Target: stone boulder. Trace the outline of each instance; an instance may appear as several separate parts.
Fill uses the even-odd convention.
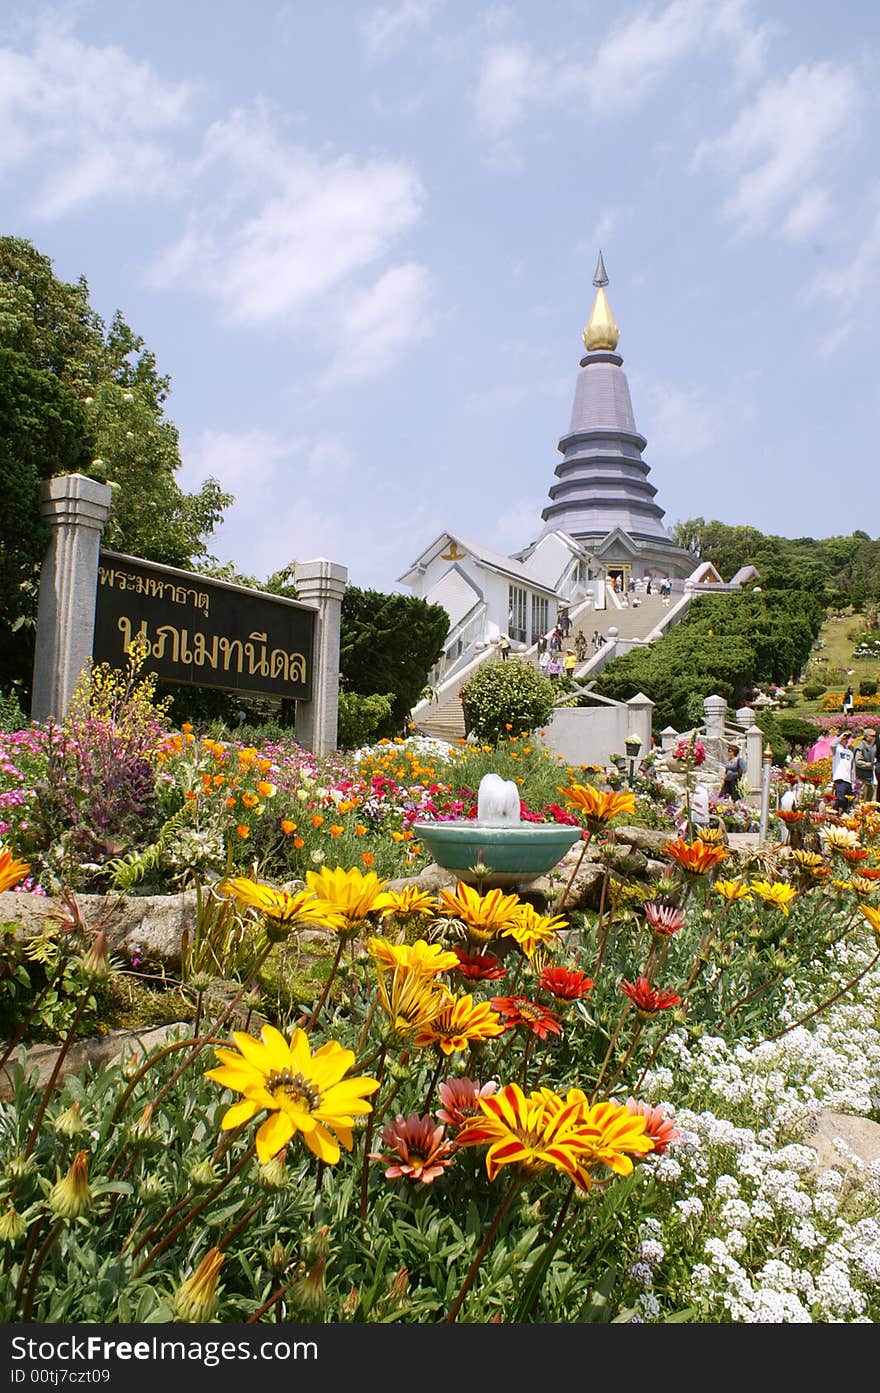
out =
[[[184,931],[192,937],[196,924],[196,897],[192,891],[173,895],[146,895],[104,896],[89,894],[76,895],[76,903],[87,926],[105,928],[112,953],[129,959],[136,954],[142,958],[155,959],[175,968],[179,967]],[[15,939],[27,939],[45,927],[47,914],[67,915],[64,904],[46,896],[8,891],[0,893],[0,925],[12,923]]]

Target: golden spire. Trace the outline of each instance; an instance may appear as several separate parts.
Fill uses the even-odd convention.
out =
[[[583,341],[588,352],[600,350],[616,350],[619,338],[619,330],[613,318],[604,289],[608,282],[601,250],[600,250],[593,282],[597,289],[593,306],[588,323],[583,332]]]

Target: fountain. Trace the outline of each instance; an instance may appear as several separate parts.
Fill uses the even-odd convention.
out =
[[[416,821],[411,827],[438,865],[455,873],[459,879],[481,888],[512,887],[529,882],[553,869],[581,836],[582,828],[563,824],[521,822],[519,790],[513,780],[504,780],[496,773],[486,773],[480,782],[476,818],[434,822]]]

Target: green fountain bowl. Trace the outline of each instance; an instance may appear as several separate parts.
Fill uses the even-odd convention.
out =
[[[411,828],[437,865],[457,874],[465,883],[487,888],[513,886],[533,880],[554,868],[583,834],[580,827],[554,823],[529,823],[504,826],[484,826],[475,821],[456,820],[444,822],[414,822]],[[478,862],[487,868],[484,874],[473,871]]]

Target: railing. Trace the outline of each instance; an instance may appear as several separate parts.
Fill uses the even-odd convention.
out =
[[[438,689],[461,658],[482,635],[487,611],[487,603],[483,600],[471,610],[448,634],[441,655],[430,671],[428,678],[428,685]]]

